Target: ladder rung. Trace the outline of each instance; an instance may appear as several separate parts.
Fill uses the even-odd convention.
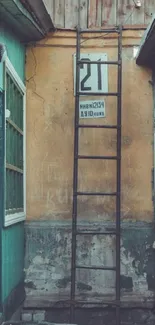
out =
[[[117,232],[115,231],[78,231],[77,230],[76,235],[117,235]]]
[[[75,195],[82,196],[115,196],[120,195],[116,193],[118,192],[112,192],[110,193],[106,192],[108,193],[104,192],[81,192],[79,191],[75,193]]]
[[[120,306],[120,301],[115,300],[111,301],[105,301],[107,300],[101,301],[96,302],[98,301],[96,301],[92,302],[94,301],[87,302],[89,301],[78,301],[75,300],[74,299],[73,304],[77,305],[75,304],[90,305],[103,305],[116,306]]]
[[[96,159],[107,160],[115,160],[120,159],[116,156],[92,156],[78,155],[77,158],[80,159],[93,159],[96,160],[94,159],[98,160]]]
[[[79,33],[83,34],[81,33],[119,33],[120,32],[119,29],[105,29],[97,30],[85,29],[81,29],[80,28]]]
[[[121,61],[90,61],[84,60],[80,60],[76,63],[81,64],[90,64],[88,65],[94,64],[98,65],[102,64],[105,65],[103,64],[108,65],[120,65],[121,63]]]
[[[95,92],[77,92],[77,95],[82,96],[118,96],[118,93],[116,92],[110,92],[112,93],[108,92],[99,92],[101,93]]]
[[[121,127],[122,126],[112,125],[88,125],[80,124],[75,127],[80,128],[96,128],[111,129],[120,129]]]
[[[116,271],[116,267],[112,267],[111,265],[111,267],[101,266],[88,266],[76,265],[75,267],[78,269],[83,269],[98,270],[112,271]]]

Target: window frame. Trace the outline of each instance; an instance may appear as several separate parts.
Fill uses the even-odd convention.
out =
[[[26,88],[24,84],[17,73],[8,57],[7,57],[4,62],[4,88],[5,92],[4,105],[5,119],[4,117],[5,123],[5,145],[4,143],[5,151],[5,164],[4,166],[5,180],[6,183],[6,121],[7,117],[6,110],[7,112],[6,97],[6,90],[7,92],[6,85],[6,80],[7,80],[6,76],[7,72],[10,76],[12,78],[19,88],[23,95],[23,211],[21,212],[17,212],[10,214],[6,214],[5,200],[4,203],[4,227],[7,227],[20,222],[24,221],[26,218]],[[4,196],[4,198],[6,194],[5,192]]]

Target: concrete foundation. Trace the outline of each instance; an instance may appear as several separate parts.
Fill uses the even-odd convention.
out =
[[[25,228],[26,236],[25,275],[25,284],[27,297],[25,303],[25,308],[52,308],[61,301],[70,299],[70,279],[71,274],[70,270],[71,260],[71,223],[67,222],[61,222],[44,221],[40,222],[33,222],[27,223]],[[155,247],[154,240],[155,234],[153,224],[138,222],[130,223],[122,222],[121,249],[121,285],[122,307],[153,308],[154,304],[155,276]],[[76,294],[78,299],[100,302],[104,299],[115,299],[115,272],[111,271],[77,270]],[[77,258],[78,264],[91,265],[96,265],[115,266],[115,238],[111,236],[81,236],[77,251],[78,253]],[[84,230],[106,229],[114,229],[114,224],[109,222],[102,224],[81,222],[78,227]]]

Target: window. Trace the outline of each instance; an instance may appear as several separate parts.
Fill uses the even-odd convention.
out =
[[[12,65],[8,59],[6,59],[5,64],[5,74],[4,78],[5,86],[5,117],[6,121],[5,136],[5,216],[4,225],[8,226],[17,222],[24,220],[26,215],[26,204],[25,171],[25,104],[25,87]]]

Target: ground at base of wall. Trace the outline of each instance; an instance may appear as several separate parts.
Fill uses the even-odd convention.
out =
[[[116,317],[115,310],[106,308],[102,309],[98,308],[90,309],[86,309],[77,309],[76,311],[75,324],[82,325],[116,325]],[[44,322],[52,323],[57,324],[69,324],[69,308],[64,309],[56,308],[52,309],[44,310],[23,310],[22,315],[22,324],[24,321],[24,324],[31,322],[39,322],[40,324],[44,324]],[[155,310],[143,309],[122,309],[121,312],[121,325],[155,325]]]

